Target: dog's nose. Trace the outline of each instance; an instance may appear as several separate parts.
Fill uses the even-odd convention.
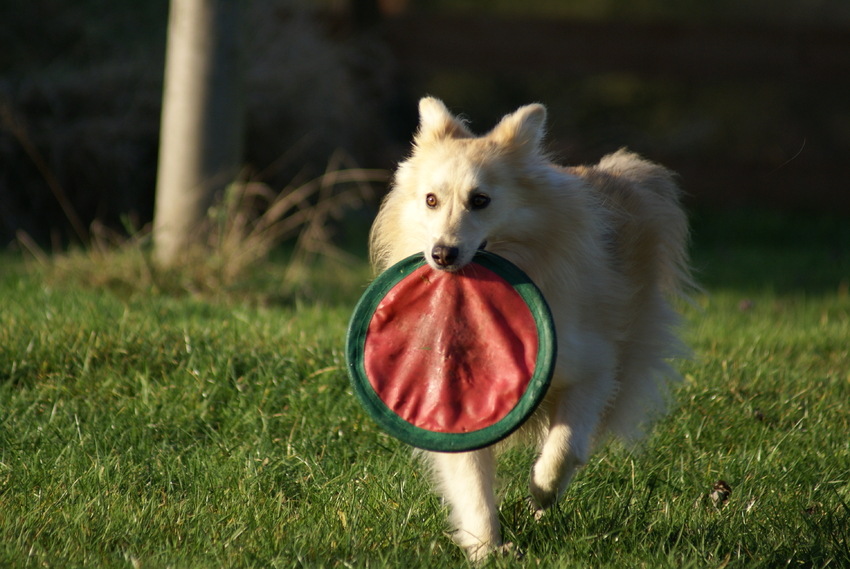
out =
[[[450,247],[439,245],[433,247],[431,254],[432,258],[437,265],[441,267],[447,267],[453,265],[457,259],[459,254],[459,249],[456,247]]]

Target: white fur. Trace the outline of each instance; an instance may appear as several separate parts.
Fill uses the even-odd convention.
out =
[[[434,268],[454,271],[470,261],[481,244],[522,268],[542,290],[555,318],[559,355],[551,387],[530,424],[540,426],[539,455],[531,470],[529,492],[540,511],[555,504],[579,466],[587,462],[596,442],[609,432],[636,441],[648,419],[663,409],[665,380],[677,377],[665,360],[683,352],[674,332],[678,319],[668,300],[690,284],[686,254],[687,220],[679,205],[679,191],[669,171],[624,150],[607,156],[593,167],[564,168],[551,164],[541,149],[547,112],[541,104],[528,105],[503,118],[489,134],[477,137],[436,98],[420,100],[420,124],[411,156],[399,165],[391,191],[383,202],[370,237],[372,261],[378,271],[420,251]],[[475,560],[481,560],[502,544],[494,488],[495,455],[492,447],[469,453],[423,453],[431,465],[438,490],[450,507],[456,542]],[[449,266],[439,264],[431,253],[435,246],[456,248],[458,258]],[[485,208],[471,208],[471,197],[483,194],[491,200]]]

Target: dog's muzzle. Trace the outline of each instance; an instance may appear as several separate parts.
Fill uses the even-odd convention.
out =
[[[458,247],[439,245],[432,247],[431,258],[439,268],[451,270],[454,268],[460,254],[460,250]],[[487,245],[487,241],[485,240],[479,245],[478,250],[484,250]]]
[[[458,247],[448,247],[450,246],[437,245],[432,248],[431,256],[435,264],[440,267],[445,268],[451,267],[456,262],[460,252]]]

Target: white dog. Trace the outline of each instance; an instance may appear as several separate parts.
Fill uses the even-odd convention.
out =
[[[436,98],[424,98],[419,103],[420,123],[411,156],[399,165],[392,190],[383,202],[369,237],[373,263],[379,271],[416,252],[423,253],[432,268],[453,272],[470,262],[479,248],[494,252],[522,268],[540,288],[551,308],[556,326],[558,358],[552,383],[533,419],[508,441],[528,441],[521,433],[532,434],[541,448],[530,475],[530,492],[539,513],[556,503],[578,467],[587,462],[595,443],[608,433],[637,440],[647,420],[663,409],[665,379],[677,377],[665,360],[683,353],[674,331],[678,318],[668,300],[690,284],[687,262],[687,219],[679,205],[679,191],[670,172],[625,150],[606,156],[594,167],[563,168],[550,163],[541,147],[547,110],[539,104],[527,105],[504,117],[490,133],[477,137]],[[457,542],[473,560],[480,560],[502,545],[494,487],[495,458],[493,447],[465,453],[424,453],[432,468],[438,489],[450,508]]]

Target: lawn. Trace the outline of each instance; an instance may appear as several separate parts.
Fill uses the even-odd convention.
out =
[[[348,317],[369,273],[364,266],[321,265],[314,276],[322,284],[279,295],[270,291],[278,266],[251,292],[224,300],[91,288],[72,279],[58,280],[7,253],[0,276],[0,567],[465,567],[466,561],[447,536],[444,511],[404,446],[376,429],[352,395],[345,372],[343,345]],[[847,219],[749,213],[696,216],[694,259],[705,293],[684,309],[693,359],[679,365],[686,379],[675,392],[675,408],[637,453],[608,443],[577,476],[560,506],[536,523],[524,504],[526,477],[532,456],[517,450],[506,455],[501,466],[505,535],[526,553],[522,559],[492,560],[495,567],[846,567],[850,565],[850,227]]]

